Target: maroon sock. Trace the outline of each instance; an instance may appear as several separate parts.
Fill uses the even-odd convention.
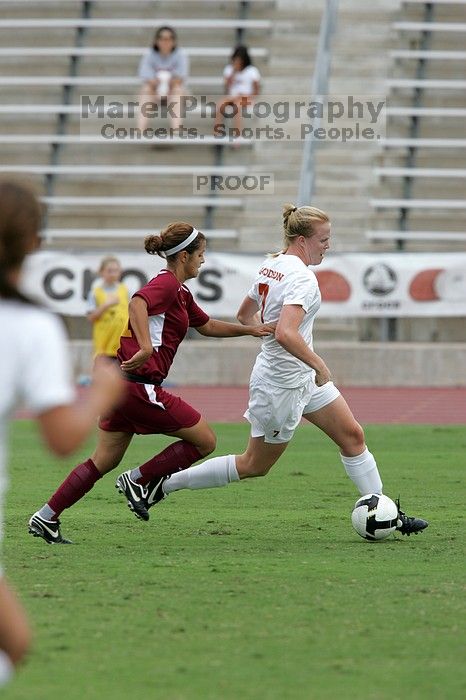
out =
[[[84,496],[102,476],[91,459],[88,460],[76,466],[53,495],[48,502],[48,506],[54,511],[56,518],[60,515],[63,510],[70,507]]]
[[[184,470],[203,457],[194,445],[184,440],[180,440],[170,445],[163,451],[138,468],[141,475],[136,481],[142,485],[146,485],[154,479],[170,475],[178,471]]]

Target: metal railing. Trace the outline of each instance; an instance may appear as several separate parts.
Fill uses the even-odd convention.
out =
[[[327,94],[331,59],[331,43],[336,27],[339,0],[326,0],[319,32],[318,43],[311,85],[311,91],[310,95],[312,100],[321,100]],[[300,206],[310,203],[314,194],[316,177],[315,168],[315,154],[318,143],[313,137],[313,133],[321,126],[322,117],[316,117],[311,120],[312,131],[306,135],[304,144],[297,204]]]

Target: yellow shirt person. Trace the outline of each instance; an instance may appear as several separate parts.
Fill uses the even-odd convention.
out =
[[[116,357],[120,342],[120,337],[127,325],[128,317],[129,292],[125,284],[120,281],[122,269],[118,258],[109,256],[102,259],[99,271],[99,279],[93,284],[87,300],[88,304],[87,318],[93,323],[93,349],[94,357],[101,354],[111,357]]]

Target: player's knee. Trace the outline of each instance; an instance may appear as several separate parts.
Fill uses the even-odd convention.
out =
[[[201,444],[197,446],[199,451],[203,457],[205,457],[212,453],[216,448],[217,441],[214,433],[210,431],[210,433],[206,435]]]
[[[363,452],[365,445],[365,437],[363,429],[360,424],[355,421],[351,427],[347,432],[345,437],[346,447],[350,449],[354,454],[354,452],[359,453]]]

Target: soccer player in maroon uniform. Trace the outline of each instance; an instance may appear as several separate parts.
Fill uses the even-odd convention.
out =
[[[118,355],[124,377],[128,386],[125,402],[100,420],[97,446],[92,456],[74,469],[42,508],[32,515],[28,525],[31,531],[49,543],[68,543],[59,532],[59,515],[83,497],[102,476],[119,465],[134,434],[165,434],[178,439],[144,464],[118,477],[116,487],[126,496],[129,506],[140,519],[149,520],[147,505],[163,477],[188,467],[215,449],[216,437],[209,425],[197,410],[160,386],[168,373],[177,350],[190,326],[203,335],[212,337],[263,336],[273,333],[273,326],[263,324],[246,326],[212,319],[197,305],[184,282],[196,277],[203,262],[206,245],[205,236],[187,223],[176,222],[168,225],[159,235],[148,235],[145,240],[145,249],[150,254],[157,254],[167,258],[167,267],[134,295],[129,304],[129,322],[127,331],[123,334]]]

